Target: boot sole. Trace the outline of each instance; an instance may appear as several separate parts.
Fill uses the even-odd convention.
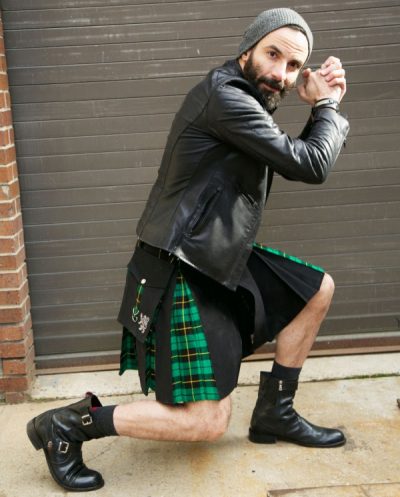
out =
[[[306,447],[321,448],[331,448],[343,446],[346,442],[346,439],[330,444],[323,445],[313,444],[309,444],[293,439],[287,438],[272,434],[266,433],[256,433],[249,429],[249,440],[254,443],[265,444],[274,444],[279,440],[296,444],[302,446]]]
[[[96,490],[101,489],[104,485],[104,480],[97,486],[81,488],[70,487],[59,480],[57,476],[53,472],[46,450],[43,451],[45,455],[47,464],[52,477],[61,487],[69,491],[74,492],[82,492]],[[35,418],[34,418],[28,422],[26,431],[29,439],[36,450],[44,449],[44,444],[37,432],[35,426]]]
[[[39,436],[38,435],[35,426],[35,418],[34,418],[28,422],[27,427],[27,434],[32,444],[36,450],[39,450],[43,448],[43,443]]]

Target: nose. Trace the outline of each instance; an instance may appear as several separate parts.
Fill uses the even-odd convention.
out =
[[[280,61],[275,63],[273,69],[271,73],[273,79],[280,82],[285,81],[286,77],[286,64],[284,61]]]

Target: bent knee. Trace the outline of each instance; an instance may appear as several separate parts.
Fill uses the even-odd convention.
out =
[[[215,441],[221,437],[226,431],[228,427],[231,413],[231,402],[229,397],[219,401],[210,401],[204,409],[199,409],[192,418],[192,441]]]
[[[321,283],[320,288],[309,303],[310,307],[312,307],[315,311],[319,311],[326,312],[328,309],[332,300],[335,288],[334,279],[327,273],[325,273]]]
[[[211,429],[207,430],[207,441],[215,441],[224,435],[227,430],[229,425],[230,415],[230,408],[229,412],[224,408],[219,408],[210,421]]]
[[[320,292],[321,292],[323,296],[330,300],[332,299],[335,289],[335,284],[333,279],[331,275],[327,273],[325,273],[321,283]]]

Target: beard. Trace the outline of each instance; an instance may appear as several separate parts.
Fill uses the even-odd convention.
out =
[[[259,66],[255,65],[253,61],[253,53],[252,51],[243,68],[244,77],[260,92],[266,108],[271,114],[277,108],[283,99],[295,85],[287,86],[273,79],[268,78],[264,76],[259,76]],[[271,91],[264,87],[263,83],[274,89],[278,90],[277,92]]]

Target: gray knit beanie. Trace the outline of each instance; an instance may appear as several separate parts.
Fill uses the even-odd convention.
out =
[[[240,56],[254,45],[266,35],[273,31],[288,25],[294,25],[300,28],[306,36],[308,43],[308,55],[307,60],[310,57],[313,45],[313,35],[306,21],[294,10],[287,8],[277,8],[264,11],[257,16],[244,33],[243,39],[239,47],[239,51],[238,56]]]

